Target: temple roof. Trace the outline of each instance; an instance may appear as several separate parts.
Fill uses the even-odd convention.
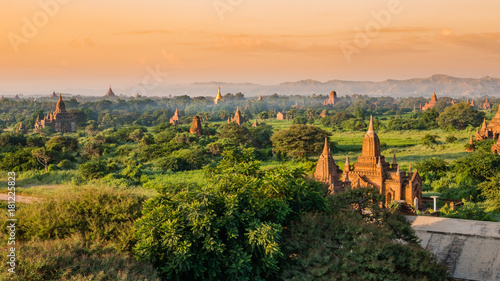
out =
[[[374,117],[370,116],[370,124],[367,132],[365,136],[363,141],[362,152],[362,156],[367,157],[379,157],[380,155],[380,141],[374,129],[373,122],[373,118]]]
[[[62,101],[62,96],[60,93],[58,101],[56,105],[56,108],[55,113],[65,113],[66,111],[65,104],[63,100]]]
[[[116,96],[112,90],[110,85],[108,92],[107,91],[106,96]]]
[[[437,97],[435,93],[435,91],[432,96],[431,101],[436,102],[437,102]]]
[[[214,100],[214,101],[216,105],[218,101],[223,100],[223,96],[222,98],[220,87],[218,87],[218,93],[215,99]]]

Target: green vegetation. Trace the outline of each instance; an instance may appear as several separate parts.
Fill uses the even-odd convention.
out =
[[[328,138],[332,155],[342,170],[346,154],[356,163],[371,114],[380,139],[382,154],[389,157],[396,153],[399,166],[406,171],[411,163],[424,179],[424,193],[467,202],[454,210],[439,200],[443,217],[500,221],[500,156],[489,153],[494,140],[475,142],[476,152],[466,153],[464,148],[486,114],[487,118],[495,113],[476,110],[459,102],[451,108],[443,97],[434,108],[423,112],[412,109],[425,100],[419,98],[394,99],[390,97],[341,97],[334,106],[321,106],[327,96],[315,95],[308,97],[271,95],[260,103],[239,94],[225,94],[225,102],[215,107],[209,98],[184,96],[165,99],[108,100],[84,98],[68,100],[65,105],[77,121],[78,132],[64,135],[47,130],[26,135],[14,131],[19,122],[32,129],[37,116],[42,117],[55,107],[55,101],[0,100],[0,120],[4,129],[0,136],[0,190],[6,191],[7,171],[16,171],[16,194],[40,198],[29,204],[19,203],[17,213],[19,220],[18,241],[23,257],[16,280],[228,280],[325,280],[329,278],[373,280],[442,280],[446,273],[417,243],[408,223],[390,209],[378,209],[381,197],[369,190],[356,190],[324,199],[325,190],[309,177],[324,146],[324,139]],[[203,136],[189,133],[190,123],[196,113],[202,120]],[[246,121],[242,126],[226,122],[238,105]],[[176,107],[180,113],[180,125],[173,126],[168,122]],[[285,110],[288,120],[275,120],[276,112]],[[372,216],[366,216],[362,209],[371,211]],[[259,127],[250,126],[258,118]],[[304,108],[295,107],[304,100]]]
[[[137,221],[138,239],[135,251],[139,257],[156,265],[165,280],[285,280],[298,278],[298,280],[330,280],[333,276],[369,280],[390,277],[395,280],[418,280],[425,278],[436,280],[445,280],[446,270],[435,262],[431,256],[418,245],[418,241],[404,217],[389,210],[382,210],[379,206],[383,199],[376,189],[359,189],[334,196],[330,202],[324,199],[321,185],[308,180],[302,171],[280,167],[263,171],[247,150],[242,153],[228,152],[216,168],[206,168],[210,181],[204,186],[181,185],[158,189],[159,195],[146,203],[143,217]],[[394,243],[398,239],[408,244]]]

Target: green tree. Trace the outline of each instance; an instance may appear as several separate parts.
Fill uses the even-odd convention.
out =
[[[39,149],[35,149],[31,152],[33,156],[40,164],[44,166],[45,170],[45,172],[48,172],[48,166],[53,157],[52,156],[50,151],[48,151],[44,148],[37,148]]]
[[[222,126],[220,134],[220,138],[223,139],[230,139],[237,145],[243,145],[251,143],[251,138],[249,129],[244,126],[241,126],[235,123],[236,122],[232,122]]]
[[[78,140],[75,138],[67,136],[58,136],[60,135],[52,137],[50,140],[47,141],[46,146],[48,150],[52,150],[58,152],[74,152],[78,150]]]
[[[292,124],[307,124],[307,120],[308,121],[306,117],[302,116],[298,116],[294,118],[293,117]]]
[[[96,160],[90,160],[78,166],[78,171],[81,177],[86,180],[97,179],[104,177],[106,173],[106,166],[104,161]]]
[[[146,202],[142,218],[136,222],[138,242],[134,252],[141,258],[154,264],[166,280],[275,280],[275,276],[279,269],[278,263],[283,254],[279,243],[283,225],[305,211],[323,209],[326,203],[321,195],[321,185],[307,179],[303,171],[281,167],[263,171],[259,169],[259,165],[252,157],[253,152],[245,150],[243,154],[235,151],[224,152],[224,157],[216,168],[207,168],[206,172],[210,182],[203,186],[193,186],[181,185],[157,188],[158,196]]]
[[[429,129],[434,129],[438,127],[437,118],[439,117],[439,113],[434,107],[423,112],[421,117],[420,120],[420,124],[422,128]]]
[[[329,210],[324,212],[308,213],[292,223],[285,231],[282,244],[285,253],[282,265],[281,279],[286,280],[446,280],[447,274],[446,269],[437,263],[431,255],[418,244],[418,239],[414,234],[408,221],[400,214],[389,209],[383,209],[379,207],[383,201],[383,197],[378,190],[361,188],[334,195],[330,199]]]
[[[447,108],[441,113],[437,119],[439,126],[444,129],[450,126],[450,125],[457,129],[464,130],[467,126],[471,125],[475,127],[479,126],[483,120],[485,113],[476,110],[467,103],[459,103]]]
[[[139,143],[144,136],[145,135],[143,131],[139,129],[137,129],[130,133],[129,138],[135,142]]]
[[[331,133],[327,132],[316,126],[308,125],[291,125],[288,129],[278,130],[271,138],[274,149],[279,152],[290,157],[305,158],[312,154],[318,153],[323,147],[325,138],[331,135]]]
[[[437,140],[438,136],[433,134],[427,134],[422,137],[421,141],[423,145],[430,147],[435,144],[437,144]]]
[[[500,211],[500,173],[498,173],[493,177],[489,178],[488,180],[483,182],[479,184],[479,187],[482,193],[482,196],[487,200],[488,200],[489,205],[489,209],[492,211]]]

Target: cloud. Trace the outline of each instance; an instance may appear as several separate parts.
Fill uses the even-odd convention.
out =
[[[431,31],[431,29],[422,27],[402,27],[398,28],[383,28],[379,31],[382,33],[408,33],[423,32],[427,32]]]
[[[134,30],[136,31],[131,31],[119,33],[113,33],[116,35],[140,35],[157,34],[167,34],[172,33],[172,31],[164,30]]]
[[[447,44],[456,46],[461,47],[473,48],[478,50],[482,50],[494,52],[500,52],[500,32],[492,33],[471,33],[458,35],[454,34],[451,30],[447,29],[443,29],[441,33],[436,37],[439,41]]]
[[[93,47],[97,45],[97,43],[93,40],[91,36],[89,36],[79,39],[74,39],[69,42],[69,46],[76,48]]]

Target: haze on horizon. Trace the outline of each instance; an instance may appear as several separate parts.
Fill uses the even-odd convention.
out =
[[[475,1],[403,1],[300,1],[224,0],[196,1],[148,0],[139,2],[128,0],[113,3],[93,0],[26,0],[22,1],[4,1],[0,16],[0,90],[12,90],[48,91],[71,88],[106,89],[110,84],[118,88],[130,87],[144,82],[151,83],[158,81],[165,85],[210,81],[247,82],[269,84],[306,79],[325,81],[333,79],[379,81],[387,79],[404,79],[429,76],[439,73],[455,76],[476,78],[487,76],[500,77],[500,26],[497,15],[500,8],[500,2],[483,0]],[[380,25],[368,35],[369,41],[357,46],[353,40],[357,36],[367,36],[365,27]],[[387,15],[388,7],[394,8],[385,22],[373,15]],[[38,20],[38,26],[26,33],[26,20],[31,24]],[[356,51],[347,56],[345,46],[355,46]],[[161,73],[161,79],[152,79],[153,73]],[[51,13],[45,22],[42,13]]]

